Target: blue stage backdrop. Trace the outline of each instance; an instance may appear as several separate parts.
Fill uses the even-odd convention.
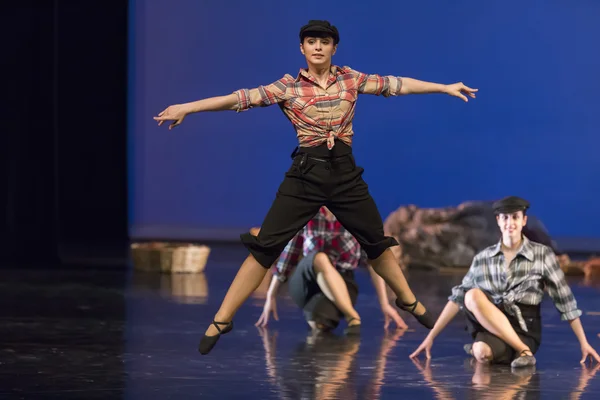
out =
[[[467,103],[444,95],[428,95],[387,98],[363,95],[359,98],[355,124],[355,155],[383,217],[405,203],[426,207],[455,205],[466,200],[487,200],[509,195],[520,195],[532,201],[532,211],[542,219],[553,236],[600,238],[600,95],[600,52],[597,44],[600,33],[600,2],[593,0],[570,2],[556,0],[484,2],[475,0],[445,1],[349,1],[338,3],[305,0],[301,2],[221,0],[131,0],[130,131],[130,225],[132,238],[238,239],[241,232],[260,224],[290,163],[290,154],[296,144],[295,132],[277,106],[240,113],[226,112],[192,115],[173,131],[157,126],[151,118],[168,105],[218,95],[273,82],[287,73],[294,75],[306,64],[299,50],[298,29],[310,19],[328,19],[340,29],[341,41],[334,63],[368,73],[390,74],[446,83],[461,82],[479,89],[478,98]]]

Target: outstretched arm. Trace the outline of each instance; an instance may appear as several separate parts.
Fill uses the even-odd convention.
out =
[[[228,95],[213,97],[187,103],[171,105],[154,117],[160,127],[166,121],[173,121],[169,127],[171,129],[181,124],[187,115],[194,113],[213,111],[244,111],[254,107],[264,107],[279,103],[284,100],[287,86],[293,79],[290,75],[286,75],[277,81],[265,86],[261,86],[251,89],[240,89]]]
[[[171,129],[181,124],[186,116],[193,113],[212,111],[236,110],[238,107],[238,99],[237,94],[233,93],[228,95],[208,98],[188,103],[172,105],[168,107],[152,119],[158,122],[158,126],[160,126],[166,121],[173,121],[169,127]]]
[[[354,70],[349,67],[344,67],[354,75],[358,86],[358,92],[364,94],[381,95],[385,97],[413,94],[439,93],[446,94],[460,98],[466,102],[468,101],[467,97],[476,98],[475,93],[479,90],[468,87],[461,82],[448,85],[418,80],[413,78],[389,75],[385,76],[376,74],[367,74]]]
[[[200,100],[188,103],[182,105],[188,113],[194,113],[211,111],[215,111],[236,110],[238,106],[238,99],[236,93],[232,93],[228,95],[213,97]]]
[[[467,97],[476,98],[475,93],[479,90],[468,87],[461,82],[447,85],[418,80],[411,78],[405,77],[401,78],[402,83],[400,93],[403,95],[410,94],[418,94],[439,93],[446,94],[460,98],[466,102],[469,102]]]

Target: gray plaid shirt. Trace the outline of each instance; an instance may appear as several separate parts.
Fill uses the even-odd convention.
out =
[[[474,257],[472,264],[460,285],[454,287],[449,300],[456,303],[463,309],[465,293],[470,289],[478,288],[492,296],[494,303],[498,305],[502,304],[508,313],[518,318],[521,328],[528,331],[521,313],[516,303],[531,305],[539,305],[542,301],[545,287],[563,321],[577,319],[582,313],[577,307],[577,303],[560,267],[553,251],[547,246],[531,241],[524,236],[522,245],[508,268],[505,268],[505,261],[500,242],[483,250]]]

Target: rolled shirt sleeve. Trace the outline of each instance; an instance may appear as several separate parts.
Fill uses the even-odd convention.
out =
[[[233,92],[238,97],[237,112],[245,111],[251,108],[258,107],[265,107],[279,103],[285,100],[286,93],[288,87],[294,80],[292,76],[287,73],[284,77],[270,84],[258,86],[257,88],[247,89],[240,89]]]
[[[387,97],[394,96],[398,96],[401,94],[402,82],[402,78],[397,76],[388,75],[368,74],[354,70],[349,67],[344,67],[354,75],[356,80],[359,94],[368,94]]]
[[[467,273],[464,277],[460,285],[458,285],[452,288],[452,292],[448,299],[448,300],[453,302],[457,304],[462,308],[464,307],[464,298],[467,291],[475,287],[476,271],[481,270],[481,263],[483,262],[483,258],[481,254],[477,254],[474,258],[470,267]]]
[[[546,248],[544,255],[544,279],[549,295],[558,311],[561,315],[561,320],[566,321],[574,320],[582,315],[582,311],[578,309],[577,303],[571,290],[567,283],[563,272],[559,265],[557,258],[550,248]]]

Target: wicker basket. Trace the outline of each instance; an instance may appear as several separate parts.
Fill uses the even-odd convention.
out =
[[[165,273],[199,273],[204,271],[210,252],[210,248],[204,245],[184,244],[157,242],[149,243],[135,243],[131,245],[133,263],[136,270]]]

